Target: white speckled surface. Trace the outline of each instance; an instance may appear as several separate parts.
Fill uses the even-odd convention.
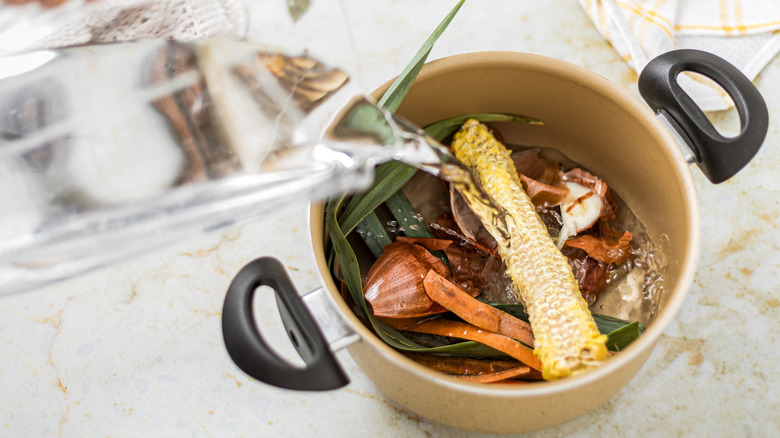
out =
[[[283,261],[299,290],[314,289],[320,281],[309,248],[305,205],[299,204],[243,227],[210,235],[39,291],[0,298],[0,436],[308,436],[466,436],[470,435],[417,417],[383,398],[344,351],[337,355],[352,381],[346,388],[330,393],[307,393],[278,390],[250,380],[231,363],[222,344],[219,313],[229,280],[245,263],[261,255],[273,255]],[[772,116],[768,138],[757,158],[734,179],[712,187],[696,168],[692,169],[699,192],[703,232],[699,269],[685,304],[643,369],[618,395],[593,413],[556,428],[537,433],[541,436],[591,436],[682,435],[777,436],[780,432],[780,350],[777,338],[780,327],[780,139],[775,118],[780,113],[780,63],[776,58],[756,80]],[[334,63],[355,71],[367,91],[397,74],[455,1],[431,0],[312,0],[312,9],[294,26],[289,21],[284,0],[266,0],[253,6],[249,38],[282,47],[305,47]],[[471,51],[512,50],[548,55],[585,66],[636,93],[636,77],[597,33],[574,0],[519,1],[515,0],[468,1],[433,51],[430,59]],[[292,352],[278,323],[268,323],[261,328],[287,356]],[[275,305],[267,294],[256,305],[260,318],[274,313]],[[734,126],[735,113],[712,115],[720,128]],[[346,5],[348,21],[356,38],[350,43],[340,5]]]

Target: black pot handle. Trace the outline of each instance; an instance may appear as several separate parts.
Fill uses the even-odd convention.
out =
[[[308,310],[297,293],[282,264],[277,259],[265,257],[254,260],[241,269],[230,285],[225,300],[222,317],[222,328],[225,345],[231,358],[239,368],[252,377],[268,384],[287,389],[304,390],[327,390],[336,389],[346,385],[349,381],[330,351],[328,345]],[[282,319],[290,339],[307,366],[299,367],[276,355],[260,335],[253,318],[252,299],[258,286],[268,285],[274,290]]]
[[[665,53],[652,60],[641,72],[638,83],[639,92],[652,109],[668,116],[678,125],[681,137],[689,144],[704,175],[713,183],[723,182],[741,170],[757,153],[767,134],[769,116],[764,100],[754,84],[734,66],[721,58],[710,53],[697,50],[683,49]],[[692,71],[708,77],[723,87],[733,100],[739,114],[741,127],[739,135],[729,138],[720,135],[700,109],[677,82],[677,75],[684,71]]]

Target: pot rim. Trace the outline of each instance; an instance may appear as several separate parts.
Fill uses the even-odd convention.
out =
[[[696,190],[689,166],[672,136],[646,105],[623,88],[596,73],[578,65],[542,55],[505,51],[490,51],[466,53],[443,58],[425,64],[418,77],[422,79],[443,74],[449,71],[466,67],[475,67],[486,62],[527,70],[541,71],[564,78],[603,95],[616,102],[651,132],[656,143],[670,159],[672,165],[687,198],[687,258],[681,261],[684,265],[675,293],[655,319],[628,348],[598,367],[573,377],[524,385],[520,388],[514,388],[504,385],[488,385],[463,381],[432,370],[409,359],[382,341],[363,324],[340,297],[336,286],[328,272],[323,244],[315,242],[315,235],[325,236],[323,216],[324,203],[309,203],[308,223],[312,247],[321,278],[333,297],[344,318],[359,335],[361,340],[370,344],[386,359],[421,377],[431,379],[438,384],[459,392],[509,398],[538,396],[565,392],[605,378],[616,369],[624,366],[638,354],[648,348],[652,350],[663,331],[678,312],[692,283],[699,254],[700,220]],[[380,93],[391,85],[391,80],[378,89],[374,94]],[[674,292],[666,289],[665,294]]]

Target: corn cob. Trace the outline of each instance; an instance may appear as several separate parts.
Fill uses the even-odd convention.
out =
[[[608,355],[605,344],[607,336],[600,334],[566,259],[557,248],[521,184],[508,150],[493,137],[486,127],[475,120],[468,120],[455,136],[452,146],[458,159],[475,175],[480,184],[504,212],[506,231],[497,229],[493,219],[475,211],[487,228],[499,243],[498,249],[521,300],[525,303],[535,338],[535,353],[541,361],[543,377],[548,380],[564,377],[594,367]]]

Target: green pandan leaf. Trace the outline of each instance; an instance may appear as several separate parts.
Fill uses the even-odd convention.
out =
[[[405,68],[378,102],[379,105],[387,109],[391,112],[396,112],[408,92],[436,42],[446,29],[465,1],[466,0],[460,0],[429,37],[415,55],[412,60]]]
[[[606,344],[608,349],[612,351],[622,351],[636,339],[639,337],[642,331],[641,324],[637,321],[635,321],[613,331],[608,334],[608,339]]]
[[[406,236],[414,237],[435,238],[435,236],[430,230],[426,224],[422,221],[422,217],[411,204],[406,196],[399,190],[387,199],[385,204],[391,212]],[[444,251],[434,251],[433,254],[441,259],[449,269],[450,267],[449,262]]]
[[[375,183],[368,191],[358,194],[352,197],[344,209],[344,212],[340,215],[339,222],[345,235],[348,235],[368,214],[372,212],[405,184],[409,181],[416,171],[416,169],[403,163],[396,161],[390,161],[377,167],[375,175]]]
[[[384,253],[383,247],[393,242],[388,235],[381,222],[375,213],[371,212],[357,225],[356,230],[368,247],[374,256],[378,258],[380,256]]]
[[[387,199],[385,203],[403,231],[406,236],[415,237],[421,237],[430,238],[435,237],[430,231],[428,227],[422,220],[422,216],[417,212],[403,193],[399,190]]]

